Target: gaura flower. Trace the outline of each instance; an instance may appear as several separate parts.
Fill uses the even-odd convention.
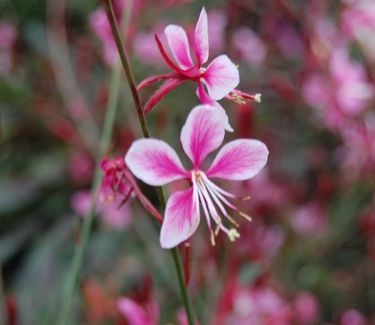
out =
[[[221,55],[217,57],[206,68],[202,65],[207,62],[209,54],[208,23],[206,11],[203,7],[195,29],[193,47],[196,59],[196,63],[194,63],[191,57],[187,35],[185,31],[182,27],[175,25],[168,25],[164,31],[169,49],[174,59],[174,61],[169,57],[158,35],[154,34],[159,50],[165,61],[174,72],[166,74],[148,77],[138,86],[138,91],[156,82],[165,80],[164,84],[154,93],[145,106],[145,112],[148,113],[164,96],[184,82],[188,80],[195,81],[198,85],[197,94],[202,104],[208,104],[223,108],[216,101],[220,100],[225,97],[229,99],[236,100],[252,99],[260,102],[260,95],[245,95],[251,97],[239,97],[244,93],[234,90],[239,83],[239,71],[233,62],[229,59],[227,55]]]
[[[209,168],[203,172],[201,166],[205,158],[222,144],[225,133],[225,123],[220,112],[207,105],[201,105],[194,108],[190,113],[182,129],[180,137],[183,149],[193,163],[192,169],[186,170],[183,166],[176,152],[165,142],[157,139],[140,139],[135,141],[130,148],[125,157],[126,164],[136,177],[148,184],[154,186],[162,186],[175,180],[184,179],[189,181],[190,187],[186,190],[173,193],[167,203],[160,236],[160,243],[163,248],[171,248],[188,239],[196,230],[200,221],[200,207],[202,208],[211,236],[211,243],[215,244],[214,236],[221,230],[233,241],[240,236],[237,229],[225,227],[223,217],[233,225],[238,226],[237,222],[228,214],[226,208],[230,208],[249,220],[252,220],[229,200],[236,199],[235,195],[224,190],[214,183],[211,179],[216,178],[231,180],[246,180],[251,178],[263,168],[267,161],[268,151],[264,143],[251,139],[238,139],[230,142],[223,146]],[[211,223],[212,219],[215,224],[216,228],[214,233]]]

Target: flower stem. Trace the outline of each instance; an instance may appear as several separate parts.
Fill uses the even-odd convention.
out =
[[[145,119],[145,115],[143,110],[142,105],[134,77],[126,51],[122,44],[121,37],[118,25],[115,16],[112,5],[111,0],[103,0],[108,19],[111,26],[112,31],[117,47],[122,65],[124,69],[126,75],[133,99],[137,113],[139,121],[144,137],[150,137],[150,132],[147,124]]]
[[[128,82],[132,95],[144,138],[150,137],[150,133],[138,91],[128,56],[122,43],[118,25],[116,19],[111,1],[112,0],[103,0],[108,19],[110,23],[112,31],[120,57]],[[177,248],[171,249],[171,251],[178,278],[178,280],[188,320],[188,325],[194,325],[194,319],[190,301],[185,283],[184,275],[182,266]],[[165,197],[162,188],[158,188],[158,197],[161,208],[165,208]]]
[[[181,261],[178,250],[177,248],[173,248],[171,251],[175,267],[177,272],[179,284],[183,301],[185,308],[186,313],[188,320],[188,324],[190,325],[194,325],[194,322],[193,313],[188,293],[182,266]]]
[[[57,324],[62,325],[69,324],[68,319],[72,304],[77,281],[79,276],[79,272],[81,268],[84,254],[90,235],[95,213],[95,207],[97,199],[99,186],[103,177],[100,168],[100,162],[108,148],[110,141],[115,118],[120,87],[121,71],[117,63],[112,73],[110,85],[110,95],[107,106],[101,139],[100,140],[96,166],[93,183],[91,191],[92,195],[92,203],[89,211],[84,220],[80,239],[75,250],[70,270],[67,276],[66,283],[63,294],[63,300]]]

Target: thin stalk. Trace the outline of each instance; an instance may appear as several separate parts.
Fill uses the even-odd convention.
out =
[[[178,250],[177,248],[173,248],[171,251],[178,278],[180,288],[186,313],[188,320],[188,324],[190,325],[194,325],[194,321],[193,312],[186,285],[185,284],[185,278],[181,261]]]
[[[117,63],[111,75],[110,90],[110,95],[107,106],[100,143],[93,183],[91,190],[92,196],[92,204],[88,213],[84,219],[80,239],[75,250],[70,270],[67,276],[66,285],[63,295],[63,301],[57,324],[62,325],[68,324],[68,320],[80,271],[82,264],[83,258],[90,235],[95,213],[95,207],[99,191],[99,187],[103,176],[100,170],[100,162],[109,147],[111,137],[115,118],[119,95],[121,71],[119,66]]]
[[[122,44],[120,31],[115,16],[112,4],[110,0],[103,0],[108,19],[110,23],[112,31],[117,47],[119,54],[120,59],[126,75],[135,106],[141,128],[143,134],[146,138],[150,137],[150,132],[147,124],[145,118],[144,112],[134,77],[126,51]]]
[[[128,82],[132,95],[142,132],[144,137],[150,137],[150,133],[143,108],[138,91],[128,56],[121,40],[121,36],[114,12],[111,0],[103,0],[108,20],[109,20],[119,54]],[[184,305],[185,307],[189,325],[194,325],[194,319],[190,301],[185,283],[183,270],[177,248],[171,249],[171,251],[176,271]],[[158,197],[161,208],[164,209],[166,200],[162,188],[158,188]]]

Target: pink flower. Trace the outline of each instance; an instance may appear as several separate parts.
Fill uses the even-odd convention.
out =
[[[127,228],[131,220],[131,213],[130,208],[128,204],[124,204],[123,200],[119,196],[115,199],[110,201],[106,201],[99,199],[96,205],[96,211],[100,216],[102,220],[103,224],[112,229],[117,230],[123,230]],[[86,190],[76,192],[71,199],[71,204],[74,211],[78,216],[85,217],[88,213],[92,204],[92,200],[91,193]]]
[[[294,303],[295,312],[297,320],[298,320],[298,324],[313,324],[317,322],[319,317],[319,312],[320,308],[317,300],[315,296],[310,293],[306,292],[301,292],[303,293],[299,293]]]
[[[268,155],[267,147],[260,141],[249,139],[238,139],[230,142],[221,149],[211,165],[206,171],[202,171],[201,166],[206,157],[222,144],[225,132],[225,123],[220,112],[207,105],[201,105],[194,108],[189,115],[185,124],[182,129],[180,139],[185,152],[193,163],[193,168],[188,171],[184,168],[176,152],[166,142],[155,139],[141,139],[134,142],[125,156],[125,162],[134,175],[149,185],[161,186],[179,179],[187,179],[192,187],[184,191],[179,191],[172,194],[167,203],[160,236],[160,240],[162,248],[171,248],[188,239],[197,229],[200,219],[200,206],[202,207],[211,235],[211,241],[214,245],[214,234],[211,224],[211,218],[217,224],[215,235],[221,230],[226,233],[231,241],[239,237],[237,230],[227,228],[220,214],[235,225],[238,225],[228,214],[224,206],[232,209],[249,220],[247,215],[241,212],[238,207],[229,202],[228,198],[234,199],[234,195],[222,189],[211,181],[211,177],[232,180],[246,180],[251,178],[261,170],[266,163]]]
[[[207,13],[203,7],[195,29],[193,47],[197,62],[193,62],[190,53],[188,38],[186,32],[182,27],[175,25],[168,25],[164,31],[167,43],[174,60],[169,57],[158,35],[155,34],[156,41],[163,58],[173,71],[172,73],[154,76],[145,79],[138,87],[139,90],[154,83],[162,80],[166,80],[163,85],[159,88],[149,100],[144,108],[147,114],[164,96],[184,82],[188,80],[196,82],[198,86],[197,94],[202,104],[208,104],[216,106],[222,109],[216,102],[230,94],[239,83],[239,71],[232,61],[225,55],[217,56],[206,68],[202,65],[207,62],[209,54],[208,27]],[[255,96],[250,95],[251,99]]]
[[[141,305],[137,303],[131,299],[123,297],[118,300],[117,304],[118,308],[121,313],[126,319],[129,325],[157,325],[159,322],[159,309],[157,303],[153,300],[149,302],[145,305]]]
[[[99,39],[103,42],[104,48],[104,58],[106,62],[109,66],[113,65],[117,57],[118,53],[115,41],[113,37],[112,31],[104,9],[103,8],[99,8],[91,14],[90,19],[90,26]],[[121,17],[127,0],[113,0],[113,6],[117,21],[120,26],[121,24]]]
[[[250,29],[246,27],[242,27],[236,31],[233,35],[233,39],[232,41],[234,46],[238,51],[240,55],[249,65],[253,66],[257,66],[262,65],[265,59],[267,52],[267,48],[262,39],[257,36],[257,34]]]
[[[116,196],[120,196],[121,200],[126,200],[129,196],[131,194],[132,188],[125,176],[125,169],[126,167],[124,161],[121,157],[117,157],[119,158],[113,159],[107,158],[103,159],[100,165],[101,169],[104,173],[104,175],[101,186],[100,191],[100,200],[105,201],[112,201],[116,199]]]
[[[354,309],[348,309],[350,310],[346,310],[343,314],[340,321],[340,325],[366,325],[368,324],[364,316],[358,311]]]

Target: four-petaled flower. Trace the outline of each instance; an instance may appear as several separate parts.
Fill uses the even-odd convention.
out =
[[[214,245],[214,236],[221,230],[226,233],[231,241],[239,237],[237,230],[225,227],[223,217],[237,227],[237,222],[227,213],[226,207],[230,208],[246,218],[251,219],[229,200],[236,198],[233,194],[227,192],[211,181],[212,177],[230,180],[246,180],[251,178],[259,172],[267,162],[268,150],[264,143],[251,139],[238,139],[230,142],[223,146],[209,168],[205,171],[201,170],[202,163],[208,155],[219,147],[224,139],[226,122],[219,111],[207,105],[201,105],[194,108],[190,113],[182,129],[180,138],[183,149],[193,163],[193,168],[188,171],[184,168],[177,154],[166,142],[155,139],[139,139],[134,142],[125,156],[125,162],[134,175],[149,185],[161,186],[179,179],[187,179],[191,185],[189,189],[173,193],[167,203],[160,236],[160,243],[163,248],[171,248],[188,239],[197,229],[200,219],[200,207],[203,210],[211,236],[211,241]],[[216,224],[216,228],[214,232],[211,224],[212,219]]]
[[[175,61],[174,63],[166,52],[160,39],[157,33],[155,36],[158,47],[162,55],[166,62],[174,72],[162,75],[153,76],[146,79],[138,85],[138,90],[162,80],[166,80],[164,84],[156,91],[147,103],[145,107],[146,114],[167,94],[185,81],[190,80],[198,83],[197,94],[202,104],[210,104],[222,109],[222,108],[216,101],[226,97],[232,99],[231,93],[239,83],[239,71],[233,62],[229,59],[227,55],[221,55],[217,57],[204,69],[203,64],[207,62],[209,54],[208,27],[207,14],[203,7],[195,29],[193,47],[197,62],[198,63],[194,63],[190,54],[189,44],[186,32],[182,27],[175,25],[168,25],[164,30],[168,46]],[[260,100],[259,94],[255,96],[249,95],[251,99]],[[228,124],[226,129],[231,129]]]

